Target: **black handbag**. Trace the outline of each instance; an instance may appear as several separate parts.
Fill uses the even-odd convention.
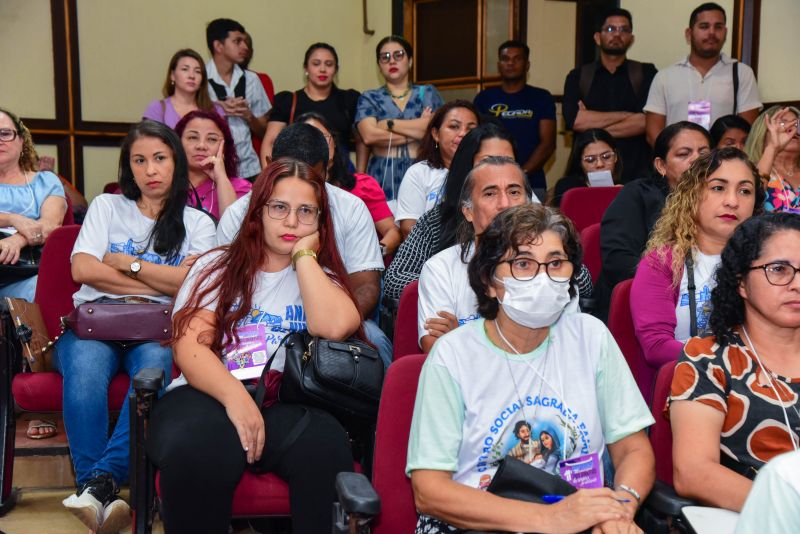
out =
[[[312,336],[306,331],[289,333],[282,342],[285,347],[285,364],[278,398],[283,402],[318,407],[346,421],[372,422],[376,420],[384,376],[384,365],[376,349],[359,340],[334,341]],[[280,347],[271,356],[262,373],[255,396],[256,405],[261,406],[266,392],[266,376]]]

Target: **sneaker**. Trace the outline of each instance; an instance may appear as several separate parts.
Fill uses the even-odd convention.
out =
[[[104,473],[87,481],[79,488],[77,492],[64,500],[63,505],[91,530],[99,533],[105,519],[107,507],[112,508],[115,523],[120,514],[119,505],[109,506],[119,500],[115,495],[118,491],[110,474]],[[103,532],[113,532],[111,529]]]
[[[102,523],[96,534],[116,534],[122,530],[130,526],[131,522],[130,506],[122,499],[118,497],[114,497],[112,501],[105,507]]]

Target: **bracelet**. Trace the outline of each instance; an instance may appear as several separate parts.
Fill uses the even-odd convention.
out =
[[[293,254],[291,260],[293,269],[296,270],[296,263],[301,257],[308,256],[312,256],[316,261],[317,257],[316,252],[310,249],[301,249]]]
[[[628,486],[623,484],[619,484],[616,488],[618,490],[624,491],[630,494],[636,499],[638,505],[640,502],[641,498],[639,493],[634,489]]]

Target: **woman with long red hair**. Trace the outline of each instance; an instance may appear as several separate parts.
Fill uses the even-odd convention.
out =
[[[309,165],[290,159],[279,159],[262,171],[253,189],[251,201],[239,234],[229,246],[213,250],[197,260],[174,302],[174,360],[183,372],[154,410],[148,452],[160,470],[165,532],[228,533],[234,491],[244,471],[273,472],[289,483],[293,533],[330,532],[336,473],[353,469],[352,457],[345,431],[334,417],[324,411],[280,402],[277,397],[285,357],[280,342],[289,332],[306,329],[314,335],[342,340],[360,331],[361,316],[347,285],[347,275],[335,245],[332,222],[324,181]],[[267,394],[264,406],[257,406],[241,381],[260,377],[265,361],[278,350],[267,380]],[[300,433],[286,448],[287,436]]]

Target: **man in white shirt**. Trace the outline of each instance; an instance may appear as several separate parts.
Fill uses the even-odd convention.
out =
[[[245,30],[241,24],[230,19],[215,19],[209,23],[206,29],[207,43],[213,58],[205,65],[209,81],[209,94],[212,100],[219,102],[225,111],[239,158],[238,175],[251,181],[260,173],[261,167],[259,159],[252,145],[252,134],[262,138],[266,130],[267,114],[271,107],[263,86],[255,73],[242,69],[239,65],[247,60],[248,54]]]
[[[751,123],[757,116],[762,104],[759,97],[757,83],[751,68],[720,52],[727,38],[726,15],[724,9],[716,3],[703,3],[692,12],[685,36],[691,48],[688,57],[665,69],[658,72],[653,80],[644,110],[646,114],[646,133],[648,142],[653,145],[657,136],[665,127],[678,121],[687,120],[697,123],[708,129],[718,117],[736,113]]]

